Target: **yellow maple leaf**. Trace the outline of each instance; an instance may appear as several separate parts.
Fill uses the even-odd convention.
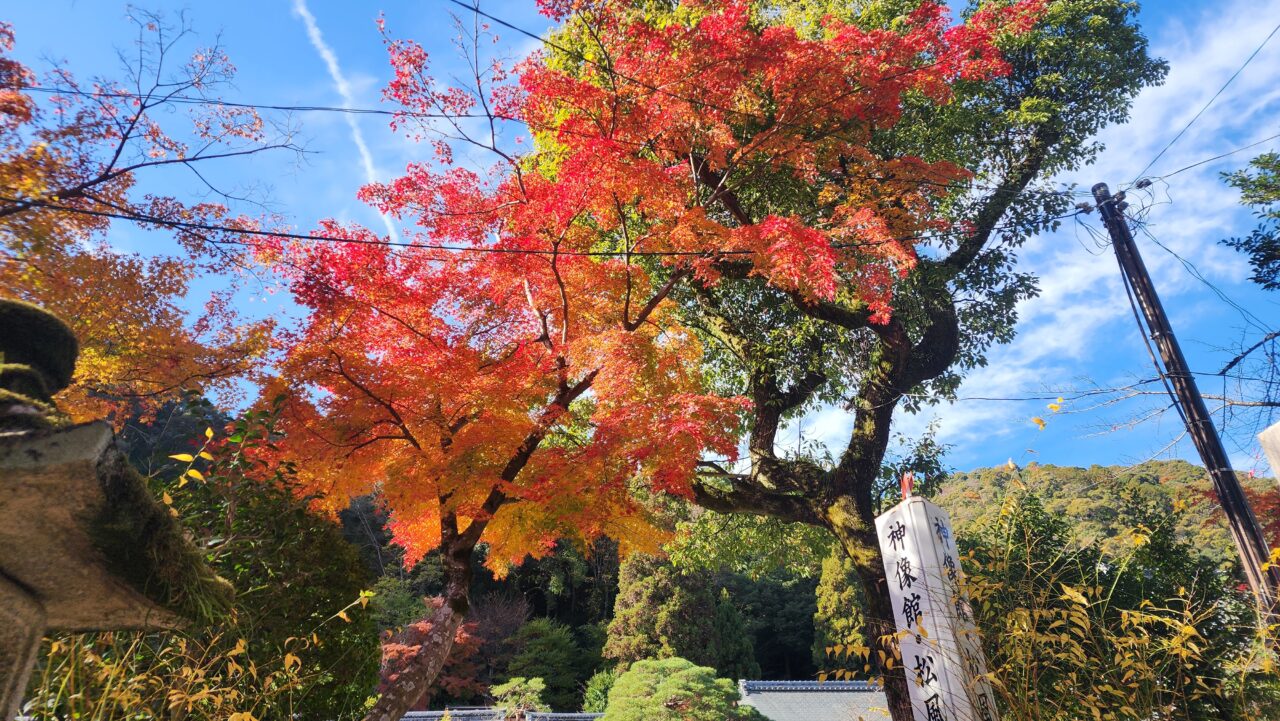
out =
[[[1031,419],[1033,423],[1037,426],[1039,430],[1043,431],[1047,424],[1046,423],[1043,418],[1037,416]]]

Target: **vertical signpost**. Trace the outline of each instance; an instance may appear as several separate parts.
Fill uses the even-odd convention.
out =
[[[960,584],[962,573],[949,517],[941,508],[920,497],[910,496],[909,481],[904,481],[904,501],[877,518],[876,523],[897,628],[903,669],[908,681],[915,721],[996,721],[998,717],[994,691],[985,676],[987,667],[972,613]]]

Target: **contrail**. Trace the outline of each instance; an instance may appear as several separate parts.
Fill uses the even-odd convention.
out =
[[[294,0],[293,10],[304,22],[309,40],[324,62],[336,89],[341,97],[344,108],[352,108],[356,106],[350,85],[341,69],[337,56],[325,41],[314,16],[307,7],[306,0]],[[367,182],[377,182],[373,160],[355,116],[350,114],[345,114],[345,119],[350,129],[352,138],[360,156]],[[390,218],[385,215],[380,215],[392,240],[398,240],[398,235]]]

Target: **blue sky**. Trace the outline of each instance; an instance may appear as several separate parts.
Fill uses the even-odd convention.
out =
[[[957,469],[1031,460],[1065,465],[1126,464],[1154,457],[1195,459],[1195,449],[1185,440],[1170,446],[1182,432],[1178,418],[1170,413],[1136,425],[1127,422],[1160,405],[1157,397],[1145,396],[1096,408],[1086,401],[1069,402],[1056,415],[1045,408],[1047,400],[993,401],[977,399],[1059,395],[1059,391],[1123,385],[1154,375],[1123,293],[1111,249],[1097,247],[1088,230],[1069,221],[1061,231],[1030,240],[1022,254],[1024,269],[1041,276],[1042,294],[1024,305],[1018,340],[991,353],[989,366],[973,373],[960,392],[961,400],[916,416],[900,416],[899,430],[911,436],[936,421],[940,440],[952,446],[947,465]],[[386,0],[379,4],[333,0],[196,1],[140,3],[173,16],[182,9],[205,43],[217,35],[239,70],[235,85],[219,94],[227,99],[257,103],[377,107],[390,72],[375,21],[381,11],[394,35],[419,40],[446,74],[454,57],[449,12],[461,11],[446,0]],[[1245,280],[1249,272],[1242,258],[1216,240],[1246,232],[1254,223],[1218,172],[1238,168],[1251,156],[1280,146],[1271,140],[1245,152],[1179,174],[1155,186],[1150,197],[1130,196],[1135,209],[1149,204],[1150,229],[1168,251],[1142,236],[1139,242],[1194,370],[1216,372],[1243,338],[1258,338],[1261,327],[1280,327],[1280,293],[1264,293]],[[1131,122],[1102,133],[1107,148],[1094,165],[1055,179],[1087,189],[1100,180],[1117,187],[1129,181],[1209,99],[1280,20],[1280,0],[1244,0],[1211,4],[1165,1],[1145,3],[1141,20],[1156,53],[1172,65],[1167,84],[1144,92],[1135,105]],[[354,198],[356,189],[369,179],[391,179],[410,161],[429,157],[429,149],[391,131],[382,117],[309,112],[292,117],[309,152],[304,161],[288,155],[264,156],[223,168],[213,177],[231,182],[250,178],[297,229],[307,230],[326,217],[358,221],[385,233],[384,220]],[[117,74],[117,51],[132,40],[124,4],[108,0],[25,0],[8,4],[2,17],[16,26],[19,58],[40,69],[56,58],[80,76]],[[1280,132],[1280,38],[1275,38],[1149,174],[1160,175]],[[847,437],[850,418],[841,410],[827,408],[811,414],[787,433],[840,446]],[[1248,427],[1237,418],[1229,425],[1228,446],[1237,468],[1270,475]],[[536,33],[549,27],[530,0],[482,0],[483,9]],[[162,234],[145,234],[118,223],[110,242],[124,251],[152,252],[166,242]],[[248,290],[241,301],[253,314],[290,314],[280,297]],[[513,58],[534,49],[535,41],[503,30],[496,48]],[[193,178],[173,174],[152,181],[172,193],[197,192]],[[1182,257],[1239,307],[1226,303],[1172,254]],[[1221,378],[1201,379],[1205,393],[1222,393]],[[1048,421],[1043,432],[1030,420],[1036,415]],[[1081,223],[1100,230],[1096,214]]]

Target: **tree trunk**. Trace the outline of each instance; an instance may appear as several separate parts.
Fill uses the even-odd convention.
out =
[[[363,721],[399,721],[418,702],[440,673],[452,648],[457,633],[469,611],[469,593],[472,576],[472,545],[456,541],[457,531],[446,528],[443,534],[447,540],[443,547],[442,558],[445,578],[444,601],[433,616],[431,629],[418,647],[417,653],[406,661],[394,682],[389,683]]]
[[[830,528],[852,561],[863,588],[865,602],[863,635],[871,651],[868,661],[873,669],[881,675],[888,709],[893,721],[913,721],[913,712],[907,682],[896,637],[896,622],[886,582],[878,538],[875,531],[874,517],[869,508],[860,509],[848,498],[837,501],[826,514],[831,521]],[[891,667],[881,663],[878,651],[893,661]]]

